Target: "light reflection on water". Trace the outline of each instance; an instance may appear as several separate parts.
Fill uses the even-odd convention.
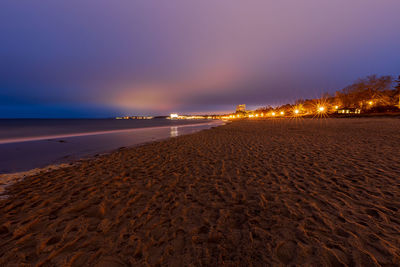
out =
[[[153,127],[149,127],[133,129],[128,131],[124,130],[114,132],[91,135],[77,136],[66,136],[59,138],[31,141],[19,142],[0,144],[0,174],[24,171],[36,168],[42,168],[48,165],[69,162],[93,156],[97,154],[112,152],[122,147],[130,147],[137,145],[173,137],[177,137],[180,135],[189,134],[223,124],[221,121],[213,121],[205,124],[197,123],[199,124],[173,126]]]
[[[177,137],[178,135],[178,127],[176,126],[174,126],[170,128],[170,137]]]

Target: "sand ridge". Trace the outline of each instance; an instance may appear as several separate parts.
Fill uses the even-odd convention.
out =
[[[0,201],[0,266],[123,266],[158,265],[181,266],[192,265],[217,266],[221,265],[248,266],[292,265],[331,266],[399,266],[400,260],[400,119],[346,119],[241,121],[193,134],[123,150],[83,162],[78,166],[72,166],[33,176],[8,187],[9,198]]]

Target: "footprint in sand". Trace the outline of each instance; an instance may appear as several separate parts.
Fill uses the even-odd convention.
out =
[[[297,244],[295,242],[291,241],[284,241],[278,245],[276,253],[278,258],[282,263],[287,264],[288,264],[293,260],[296,255],[297,248]]]
[[[128,266],[122,262],[118,257],[105,257],[101,259],[100,260],[96,265],[96,267],[119,267]]]

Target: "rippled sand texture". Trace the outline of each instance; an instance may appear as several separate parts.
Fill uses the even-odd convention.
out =
[[[267,265],[384,266],[400,266],[400,119],[350,119],[243,121],[189,135],[121,151],[85,162],[80,165],[57,170],[28,178],[9,188],[9,198],[0,202],[0,266],[26,266],[23,264],[42,266],[110,266],[167,265],[173,266],[194,265],[215,266],[220,265],[263,266]]]

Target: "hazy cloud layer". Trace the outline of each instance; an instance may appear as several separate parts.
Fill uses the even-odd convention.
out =
[[[219,0],[188,1],[184,0],[154,1],[101,0],[37,1],[2,0],[0,6],[0,117],[17,116],[45,116],[49,114],[56,116],[102,116],[131,113],[167,114],[172,111],[186,112],[223,111],[238,103],[253,105],[279,104],[300,97],[315,97],[323,92],[339,89],[359,77],[374,73],[395,75],[400,71],[400,33],[398,28],[400,4],[399,0],[337,0],[333,1],[305,0],[265,1]]]

